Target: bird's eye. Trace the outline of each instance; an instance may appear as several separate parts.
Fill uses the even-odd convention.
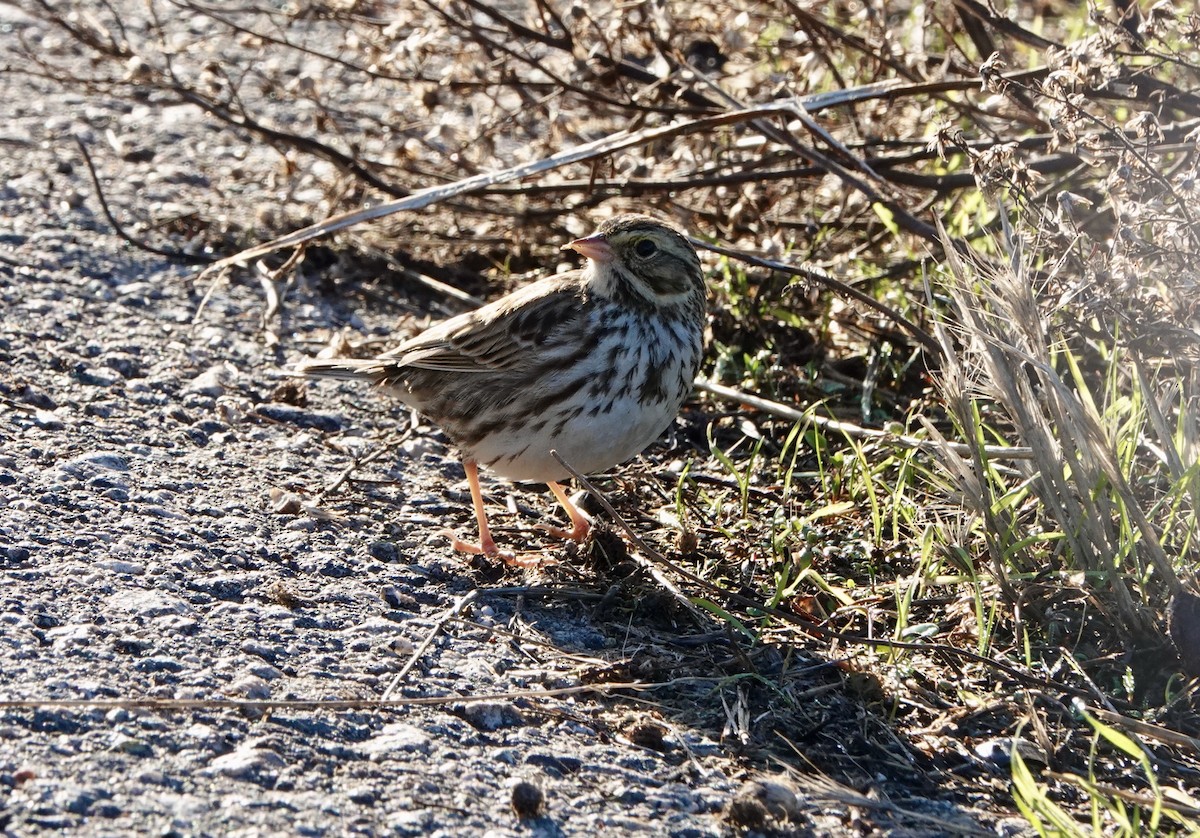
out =
[[[651,239],[641,239],[635,246],[635,251],[637,255],[643,258],[647,258],[653,255],[658,249],[656,244]]]

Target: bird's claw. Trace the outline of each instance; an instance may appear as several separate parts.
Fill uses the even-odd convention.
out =
[[[451,529],[444,529],[439,533],[450,540],[450,545],[453,550],[474,555],[481,555],[489,559],[498,559],[511,566],[526,568],[540,567],[559,563],[555,560],[546,558],[540,554],[536,553],[520,555],[507,551],[500,550],[491,539],[482,540],[481,545],[462,540]]]

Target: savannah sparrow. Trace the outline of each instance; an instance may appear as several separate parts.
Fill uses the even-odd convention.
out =
[[[637,454],[665,430],[688,395],[701,360],[705,311],[705,285],[697,253],[682,231],[645,215],[623,215],[604,222],[594,234],[562,246],[588,257],[586,267],[539,280],[477,310],[443,321],[374,359],[309,359],[295,369],[304,376],[366,380],[388,388],[404,403],[440,426],[461,452],[479,529],[478,546],[451,536],[455,549],[517,561],[498,549],[490,533],[478,479],[479,463],[507,480],[545,482],[570,516],[571,530],[542,527],[557,537],[582,540],[590,526],[558,482],[569,475],[550,453],[553,449],[580,473],[600,472]]]

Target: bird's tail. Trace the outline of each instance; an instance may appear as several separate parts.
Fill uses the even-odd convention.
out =
[[[309,378],[325,378],[345,380],[364,380],[378,383],[387,377],[388,364],[375,359],[311,359],[297,364],[290,370],[294,375]]]

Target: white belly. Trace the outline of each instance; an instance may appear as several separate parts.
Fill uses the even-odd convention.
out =
[[[513,481],[549,482],[567,479],[571,475],[549,454],[552,449],[576,470],[586,475],[601,471],[632,458],[661,436],[680,409],[677,403],[657,403],[647,407],[632,397],[615,402],[612,412],[592,416],[585,414],[567,421],[561,430],[551,425],[523,438],[524,451],[515,456],[510,442],[489,438],[482,440],[469,454],[498,476]]]

